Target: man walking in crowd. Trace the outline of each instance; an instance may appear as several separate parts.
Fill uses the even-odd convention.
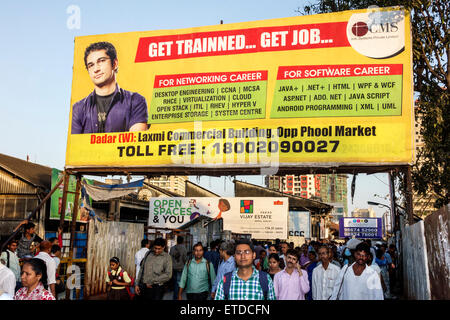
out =
[[[143,298],[147,300],[162,300],[163,294],[163,285],[172,278],[172,260],[169,254],[164,251],[166,244],[164,238],[158,238],[154,241],[152,250],[143,259],[136,283],[135,290],[138,295],[143,295]]]
[[[17,256],[18,254],[19,259],[29,259],[33,258],[34,254],[35,246],[44,240],[35,234],[35,224],[27,220],[23,220],[19,225],[14,231],[15,231],[22,226],[24,230],[23,233],[19,234],[17,239],[18,241]]]
[[[306,270],[308,275],[308,280],[311,285],[312,281],[312,274],[317,265],[318,264],[316,251],[309,251],[308,256],[308,257],[310,261],[306,266]],[[311,290],[306,294],[307,300],[312,300],[312,291]],[[318,247],[317,250],[318,252]]]
[[[220,255],[217,249],[218,244],[219,246],[220,240],[213,240],[210,244],[210,250],[205,252],[204,257],[213,264],[215,272],[217,273],[218,267],[220,263]]]
[[[275,293],[278,300],[305,300],[305,294],[309,292],[310,288],[307,272],[300,267],[299,262],[299,257],[297,251],[289,249],[286,254],[286,268],[282,271],[276,274],[275,273],[274,282]]]
[[[356,246],[354,254],[355,263],[348,264],[342,268],[339,274],[338,279],[335,284],[331,300],[383,300],[383,291],[381,285],[380,278],[375,270],[365,264],[370,257],[370,247],[365,243],[361,243]]]
[[[0,295],[2,295],[6,294],[8,296],[2,298],[6,298],[10,300],[14,297],[15,293],[16,282],[16,278],[13,272],[5,265],[3,260],[1,260],[0,263]]]
[[[237,242],[235,246],[235,258],[237,269],[230,273],[225,274],[219,283],[216,291],[215,300],[276,300],[274,287],[272,280],[268,274],[264,272],[256,270],[253,264],[253,260],[257,257],[252,244],[249,240],[243,239]]]
[[[330,263],[334,264],[335,265],[340,269],[342,266],[339,260],[339,258],[337,248],[334,244],[329,247],[329,253],[330,253],[329,257]]]
[[[376,250],[372,245],[372,241],[370,239],[366,239],[365,241],[368,245],[369,246],[372,257],[373,257],[372,262],[373,263],[375,262]]]
[[[261,243],[254,239],[252,241],[255,251],[257,259],[259,259],[261,251],[265,251],[264,247],[261,244]]]
[[[376,252],[375,264],[376,264],[380,267],[380,272],[384,286],[383,285],[384,296],[386,299],[390,299],[394,297],[392,297],[390,291],[389,272],[389,261],[387,257],[384,253],[382,249],[378,249]]]
[[[85,98],[77,102],[73,106],[72,113],[71,134],[114,132],[139,131],[144,131],[148,129],[147,121],[148,117],[147,105],[144,97],[137,93],[128,91],[119,87],[117,83],[116,78],[118,71],[118,62],[116,48],[109,42],[98,42],[92,44],[86,48],[84,56],[84,62],[88,73],[94,85],[94,91]]]
[[[340,268],[334,264],[330,262],[331,249],[326,246],[322,246],[318,249],[320,262],[313,271],[311,284],[312,298],[314,300],[327,300],[331,297],[336,280],[340,272]]]
[[[221,279],[223,279],[224,275],[235,270],[236,266],[234,256],[234,244],[230,242],[222,242],[219,247],[219,251],[222,261],[218,269],[217,275],[215,279],[212,287],[211,294],[212,299],[216,298],[215,297],[217,288],[219,283]]]
[[[4,261],[5,266],[11,270],[14,274],[16,280],[15,291],[19,290],[22,286],[21,281],[21,269],[19,259],[16,252],[18,244],[18,240],[11,240],[7,245],[7,249],[3,252],[1,254],[0,259]]]
[[[173,271],[172,269],[173,289],[173,300],[177,300],[178,296],[179,287],[179,283],[184,266],[187,260],[187,251],[184,245],[184,236],[177,236],[177,244],[170,249],[170,255],[172,258],[172,265]]]
[[[396,291],[397,272],[398,256],[398,255],[396,251],[396,247],[395,244],[390,244],[389,247],[388,252],[390,256],[392,261],[392,265],[390,269],[389,270],[389,278],[391,293]]]
[[[150,246],[150,241],[147,239],[143,239],[141,242],[141,249],[136,252],[135,256],[136,274],[135,272],[136,278],[139,273],[140,267],[142,260],[145,256],[149,250]]]
[[[299,262],[300,266],[304,268],[310,261],[308,257],[308,246],[307,244],[303,244],[301,247],[301,251],[300,258]]]
[[[51,251],[52,245],[50,241],[46,240],[45,240],[40,243],[40,250],[39,254],[34,257],[44,261],[47,269],[47,282],[49,289],[53,296],[57,299],[56,290],[55,288],[56,284],[56,264],[55,260],[51,257]]]
[[[255,260],[254,263],[257,269],[260,270],[267,272],[268,272],[268,268],[267,253],[265,250],[261,250],[258,259]]]
[[[187,300],[200,301],[206,301],[211,291],[212,284],[215,279],[215,273],[213,264],[211,262],[204,258],[204,249],[202,243],[198,242],[193,248],[194,259],[189,260],[184,267],[179,284],[178,300],[182,300],[182,294],[184,289],[186,292]]]
[[[286,267],[286,254],[289,248],[288,243],[283,241],[283,242],[280,243],[280,258],[283,259],[284,264]]]
[[[50,256],[54,259],[55,263],[55,268],[56,272],[55,277],[56,282],[55,285],[55,289],[56,295],[65,291],[65,286],[64,282],[60,277],[58,272],[58,268],[60,264],[61,260],[61,248],[59,245],[53,244],[51,248],[51,251]]]

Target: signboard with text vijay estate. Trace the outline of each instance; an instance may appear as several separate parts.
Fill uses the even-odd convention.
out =
[[[175,168],[188,168],[193,173],[198,169],[217,169],[257,167],[363,165],[404,165],[414,162],[411,37],[409,12],[396,8],[381,8],[173,30],[162,30],[75,37],[75,46],[72,91],[66,161],[66,168],[163,168],[169,171]],[[100,91],[94,94],[94,89],[111,70],[120,70],[115,74],[116,88],[107,104],[111,108],[101,111],[97,106],[102,100]],[[110,42],[117,52],[117,59],[104,52],[84,60],[86,47],[98,42]]]
[[[205,216],[215,219],[223,219],[223,230],[228,230],[234,233],[245,234],[251,234],[254,239],[286,239],[288,232],[288,198],[256,197],[219,198],[219,197],[182,197],[171,198],[159,197],[150,199],[150,211],[148,225],[153,227],[174,229],[179,228],[187,223],[193,221],[200,216]]]
[[[357,238],[366,238],[370,239],[377,238],[381,239],[383,234],[382,218],[340,218],[339,223],[339,235],[341,239],[347,237],[352,238],[353,236]]]

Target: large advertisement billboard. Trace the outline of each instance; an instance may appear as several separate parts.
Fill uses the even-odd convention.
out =
[[[216,220],[223,219],[223,230],[228,230],[234,233],[245,234],[251,234],[253,239],[286,239],[288,231],[288,198],[258,197],[247,197],[243,198],[239,197],[231,198],[206,197],[167,198],[163,197],[159,197],[150,199],[150,211],[148,225],[154,227],[175,229],[183,226],[201,216],[205,216]]]
[[[275,169],[281,166],[392,165],[410,164],[414,161],[413,132],[411,35],[409,12],[396,8],[381,8],[183,29],[111,34],[75,37],[75,47],[71,103],[66,160],[66,168],[99,168],[110,167],[163,168],[167,171],[177,168],[189,168],[192,173],[197,169],[214,169],[258,167]]]

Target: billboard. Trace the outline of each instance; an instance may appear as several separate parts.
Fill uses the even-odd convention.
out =
[[[412,71],[410,17],[408,12],[397,8],[381,8],[182,29],[121,33],[76,37],[66,162],[66,168],[103,168],[107,167],[175,170],[175,168],[188,168],[192,174],[197,169],[264,168],[275,174],[279,166],[299,167],[353,165],[399,165],[412,163],[414,159],[413,134]],[[116,56],[96,45],[89,45],[105,41],[113,45]]]
[[[200,216],[206,216],[215,219],[223,218],[223,230],[228,230],[234,233],[247,234],[251,234],[254,239],[287,239],[288,215],[288,198],[256,197],[242,197],[230,198],[208,197],[171,198],[159,197],[150,199],[150,211],[148,225],[153,227],[174,229],[179,228],[187,223],[193,221]]]
[[[76,189],[76,185],[77,181],[75,175],[70,175],[69,177],[67,198],[66,207],[64,215],[64,221],[72,221],[72,214],[74,210],[75,195]],[[58,188],[51,196],[50,211],[50,220],[60,220],[63,193],[64,185],[63,181]],[[78,212],[76,222],[80,222],[87,223],[89,219],[89,210],[84,207],[81,191]],[[52,176],[51,185],[53,189],[56,184],[63,178],[64,172],[61,171],[54,168],[52,168]],[[88,198],[88,205],[92,205],[92,201],[87,194],[84,194],[85,199]],[[92,185],[93,181],[88,179],[82,178],[88,184]]]
[[[339,223],[339,236],[342,238],[348,237],[365,238],[382,238],[383,232],[382,218],[340,218]]]
[[[309,239],[311,238],[311,226],[310,211],[289,211],[289,237],[303,237]]]

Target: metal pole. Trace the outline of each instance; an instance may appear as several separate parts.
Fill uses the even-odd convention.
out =
[[[60,228],[63,228],[65,219],[65,215],[67,200],[68,187],[70,175],[65,171],[63,173],[63,182],[64,180],[63,192],[61,208],[60,217]]]
[[[77,174],[77,180],[73,211],[72,213],[71,230],[70,245],[68,261],[67,268],[69,268],[72,264],[72,260],[74,259],[73,255],[73,251],[75,239],[76,221],[78,213],[79,201],[81,189],[81,176]],[[66,288],[66,299],[67,301],[70,297],[70,290]]]
[[[391,211],[391,230],[394,235],[396,231],[400,230],[399,225],[399,220],[397,215],[396,200],[394,182],[394,177],[390,171],[389,173],[389,187],[391,203],[392,210]]]
[[[406,206],[408,217],[408,222],[410,226],[414,223],[413,216],[413,198],[412,183],[411,166],[408,166],[405,171],[406,195],[405,193],[406,201]]]

